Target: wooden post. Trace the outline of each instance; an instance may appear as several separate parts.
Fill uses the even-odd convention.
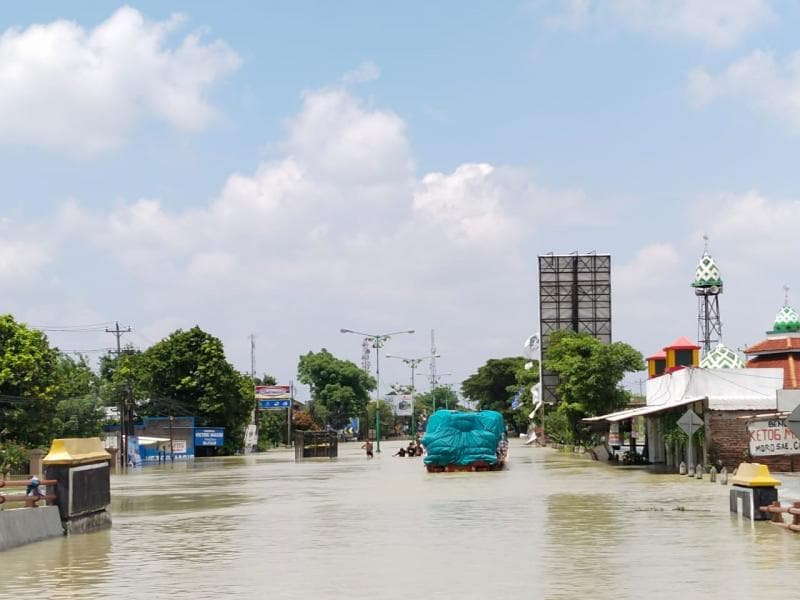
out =
[[[776,523],[780,524],[784,524],[783,513],[779,512],[781,507],[779,501],[773,501],[770,505],[770,507],[777,508],[777,511],[770,511],[770,521]]]
[[[793,525],[800,527],[800,514],[793,514]],[[800,502],[796,501],[793,504],[793,508],[798,509],[800,509]]]

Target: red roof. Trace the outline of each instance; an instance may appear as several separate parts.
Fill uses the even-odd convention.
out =
[[[791,354],[783,357],[773,356],[758,356],[747,361],[746,367],[751,368],[782,368],[784,371],[784,380],[783,389],[799,389],[795,358]]]
[[[644,360],[666,360],[666,352],[662,350],[649,357],[648,357]]]
[[[664,350],[689,350],[700,349],[700,347],[689,340],[685,337],[681,336],[674,341],[671,345],[664,347]]]
[[[783,337],[777,338],[767,339],[745,349],[745,354],[779,354],[800,351],[800,338],[796,337]]]

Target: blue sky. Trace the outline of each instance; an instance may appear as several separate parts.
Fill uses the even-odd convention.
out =
[[[4,178],[0,206],[0,277],[7,311],[34,325],[76,325],[117,321],[136,329],[126,340],[143,348],[179,327],[198,325],[222,338],[236,366],[249,370],[249,333],[257,334],[257,370],[292,380],[299,354],[324,347],[357,361],[360,341],[338,333],[344,327],[376,333],[414,327],[418,334],[394,338],[385,351],[409,356],[427,353],[430,328],[437,332],[441,369],[455,385],[490,357],[518,354],[523,340],[537,330],[536,257],[539,253],[599,250],[613,254],[615,336],[648,354],[680,335],[696,336],[696,302],[689,286],[707,232],[727,286],[721,302],[724,342],[734,348],[759,340],[783,302],[782,285],[796,286],[797,156],[800,119],[800,56],[794,34],[800,13],[797,1],[574,0],[494,3],[240,2],[109,3],[8,3],[0,18],[0,162]],[[53,341],[64,349],[93,350],[112,345],[107,334],[51,332]],[[406,369],[382,360],[383,382],[407,379]]]

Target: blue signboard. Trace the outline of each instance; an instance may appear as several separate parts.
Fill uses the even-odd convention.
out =
[[[261,399],[258,401],[259,405],[259,409],[266,410],[270,409],[289,408],[292,399],[287,399],[267,400]]]
[[[194,436],[195,440],[195,446],[223,446],[224,442],[224,428],[220,427],[216,428],[195,428]]]

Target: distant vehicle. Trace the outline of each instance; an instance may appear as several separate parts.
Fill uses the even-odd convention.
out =
[[[508,444],[502,415],[495,411],[463,412],[440,410],[429,417],[425,436],[420,440],[427,453],[424,460],[428,472],[479,471],[488,471],[504,469],[508,458]]]

